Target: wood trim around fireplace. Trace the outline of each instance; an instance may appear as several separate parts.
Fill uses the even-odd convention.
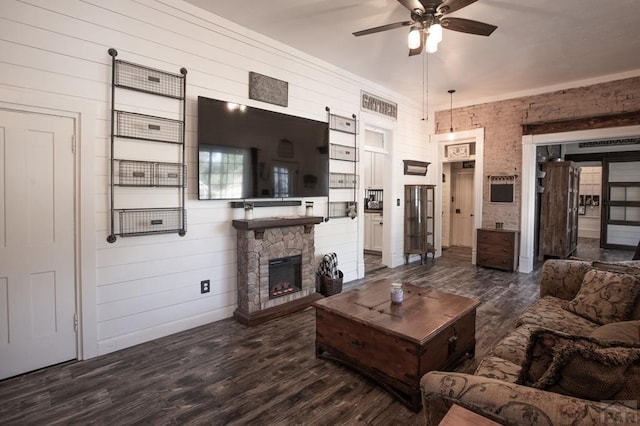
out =
[[[319,224],[323,222],[323,217],[315,216],[293,216],[291,217],[281,217],[261,218],[248,220],[242,219],[233,220],[232,224],[234,228],[244,230],[254,230],[256,239],[262,239],[265,229],[297,226],[304,226],[304,233],[310,233],[314,225]]]

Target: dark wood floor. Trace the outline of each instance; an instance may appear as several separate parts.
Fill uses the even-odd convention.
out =
[[[423,424],[422,413],[414,414],[374,383],[345,367],[327,360],[316,359],[314,351],[315,317],[312,308],[251,328],[241,325],[231,318],[86,361],[67,363],[0,382],[0,424],[119,424],[300,425],[340,425],[344,424],[405,425]],[[530,274],[509,273],[476,267],[445,251],[442,257],[423,266],[418,262],[392,269],[386,268],[370,274],[365,279],[345,284],[345,289],[379,278],[385,277],[477,298],[483,303],[478,307],[476,359],[466,361],[456,369],[472,373],[480,358],[506,333],[512,329],[514,318],[537,299],[539,268]],[[607,252],[605,256],[630,259],[631,252],[621,252],[614,256]]]

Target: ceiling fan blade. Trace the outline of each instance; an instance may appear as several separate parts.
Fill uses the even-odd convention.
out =
[[[467,6],[477,1],[478,0],[444,0],[440,6],[438,7],[438,11],[442,13],[442,14],[446,14],[454,12]]]
[[[370,34],[384,31],[398,28],[412,25],[415,21],[402,21],[404,22],[399,22],[380,26],[359,31],[353,33],[354,36],[361,36]]]
[[[419,0],[398,0],[398,2],[411,12],[412,12],[416,9],[424,10],[423,6]]]
[[[425,44],[427,35],[425,31],[421,31],[421,39],[419,47],[412,49],[409,50],[409,56],[413,56],[418,55],[423,51]]]
[[[441,24],[443,28],[450,30],[472,34],[478,35],[489,36],[497,27],[497,26],[467,19],[459,18],[450,18],[449,17],[441,19]]]

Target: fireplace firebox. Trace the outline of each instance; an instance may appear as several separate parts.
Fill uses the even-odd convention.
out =
[[[302,255],[296,255],[279,258],[269,260],[269,299],[273,299],[297,292],[302,290],[301,279],[301,267]]]

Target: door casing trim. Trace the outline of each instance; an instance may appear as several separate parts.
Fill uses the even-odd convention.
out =
[[[74,189],[75,235],[75,264],[76,310],[78,315],[77,356],[79,360],[91,358],[97,356],[96,295],[96,242],[94,173],[95,155],[94,141],[97,104],[93,102],[39,92],[19,91],[0,86],[0,108],[9,110],[29,112],[67,117],[74,120],[75,142],[74,164],[76,172]]]

